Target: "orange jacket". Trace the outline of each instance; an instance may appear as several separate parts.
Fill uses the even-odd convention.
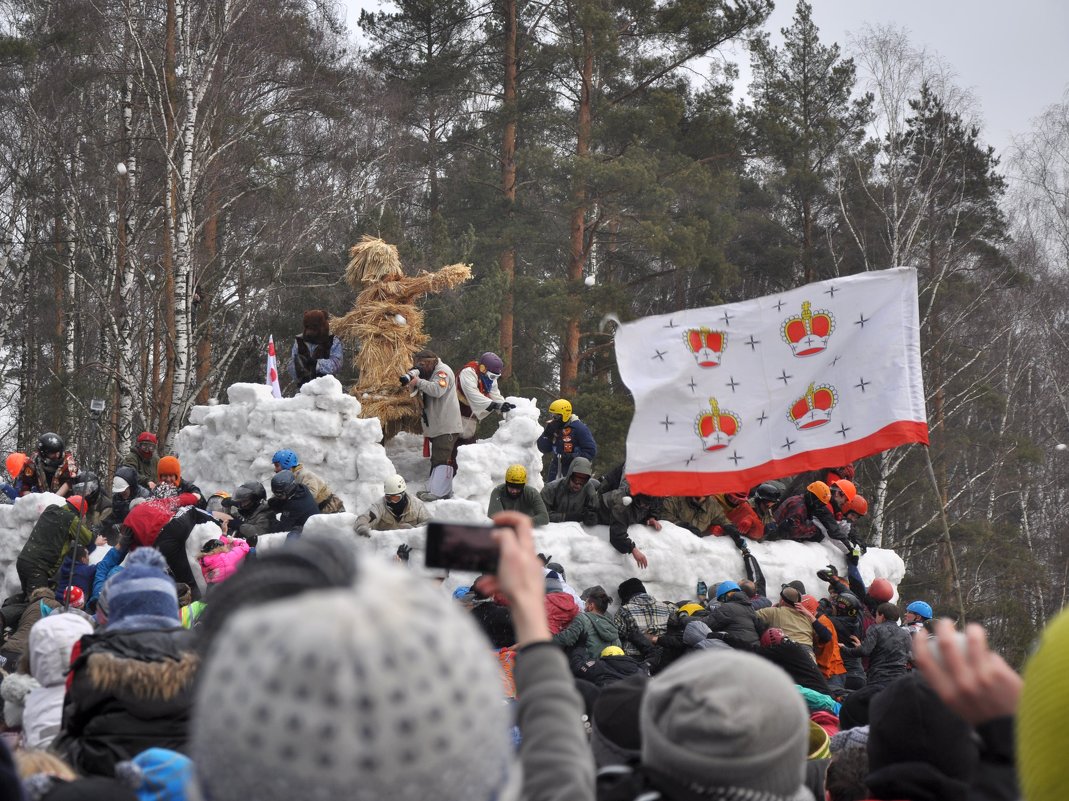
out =
[[[840,654],[838,636],[834,624],[826,615],[821,615],[816,619],[824,626],[831,631],[832,637],[827,643],[814,642],[814,649],[817,663],[823,675],[827,678],[846,673],[846,669]]]

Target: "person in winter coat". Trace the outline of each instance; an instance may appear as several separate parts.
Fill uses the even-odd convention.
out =
[[[492,646],[496,650],[513,646],[517,641],[516,633],[513,625],[511,613],[505,597],[495,592],[492,576],[483,575],[476,578],[471,587],[471,615]]]
[[[527,472],[524,466],[515,463],[506,470],[504,483],[495,487],[491,494],[486,515],[491,518],[501,511],[515,511],[530,516],[536,527],[546,525],[549,521],[549,515],[539,492],[527,484]]]
[[[831,617],[820,612],[817,600],[812,595],[804,595],[802,599],[803,606],[817,616],[817,621],[831,634],[827,640],[815,639],[814,648],[817,664],[831,688],[846,688],[847,670],[841,655],[841,648],[836,626]]]
[[[809,485],[803,494],[786,498],[774,511],[776,539],[790,539],[798,541],[821,542],[826,536],[843,543],[848,551],[850,546],[830,507],[831,491],[827,485],[818,481]]]
[[[131,555],[125,568],[108,581],[102,596],[107,609],[107,624],[96,633],[82,638],[72,659],[64,708],[62,733],[53,746],[82,774],[113,776],[116,764],[154,746],[184,751],[188,735],[193,685],[199,660],[192,649],[191,633],[181,628],[175,584],[166,571],[166,562],[157,550],[143,547]]]
[[[909,631],[898,625],[900,614],[897,606],[887,601],[877,608],[876,624],[868,628],[863,641],[855,636],[851,638],[852,645],[840,648],[841,656],[868,658],[867,681],[865,687],[854,691],[847,697],[840,714],[844,729],[867,724],[869,720],[869,705],[873,697],[894,681],[907,674],[907,665],[912,655],[912,641]]]
[[[341,340],[336,336],[331,336],[328,313],[324,310],[314,309],[304,311],[302,335],[296,337],[291,350],[291,358],[288,368],[290,377],[296,381],[298,389],[310,381],[326,375],[337,375],[342,368],[344,348]]]
[[[157,453],[158,440],[155,434],[144,430],[137,436],[135,444],[122,460],[119,467],[126,467],[131,469],[135,472],[138,484],[145,489],[153,490],[158,479],[158,464],[161,458]]]
[[[32,460],[24,465],[22,479],[24,488],[28,487],[31,492],[50,492],[66,497],[72,493],[72,487],[79,470],[72,453],[65,450],[65,444],[62,438],[51,432],[47,432],[39,438],[37,452]]]
[[[581,456],[592,462],[596,458],[597,450],[596,443],[588,427],[574,414],[571,403],[565,399],[557,399],[549,405],[550,418],[536,444],[540,451],[551,456],[545,475],[546,481],[550,482],[559,477],[567,475],[571,461],[575,458]]]
[[[307,488],[298,482],[291,471],[284,470],[275,474],[271,480],[272,497],[268,501],[269,507],[280,516],[271,529],[276,532],[287,532],[298,536],[308,518],[319,513],[318,507]]]
[[[250,546],[244,539],[223,535],[217,539],[208,540],[202,547],[202,553],[197,557],[205,582],[210,585],[219,583],[230,577],[240,566],[250,551]]]
[[[648,560],[645,555],[628,535],[628,528],[633,524],[640,523],[658,531],[662,528],[658,518],[661,507],[659,499],[644,495],[632,496],[626,479],[621,478],[617,483],[608,478],[598,489],[600,495],[599,512],[599,521],[609,524],[610,545],[620,553],[630,554],[640,568],[648,568]],[[616,488],[603,492],[605,485],[616,483]]]
[[[565,591],[563,583],[559,575],[554,571],[550,571],[546,574],[545,583],[545,609],[550,632],[555,635],[567,628],[579,613],[579,608],[574,598]]]
[[[774,606],[755,612],[762,625],[782,629],[790,639],[808,649],[814,655],[814,639],[817,635],[823,642],[831,637],[822,624],[816,622],[816,616],[802,605],[802,593],[792,586],[786,586],[781,591],[779,600]]]
[[[640,758],[638,766],[615,765],[599,777],[599,800],[693,801],[697,799],[751,799],[763,801],[800,801],[813,798],[805,785],[809,732],[808,712],[799,694],[783,672],[750,653],[722,649],[702,651],[679,660],[650,680],[642,697],[640,715]]]
[[[658,600],[649,594],[643,582],[635,576],[621,583],[618,587],[618,595],[621,605],[614,618],[625,653],[633,657],[644,657],[648,655],[647,642],[648,638],[656,638],[666,633],[670,619],[678,612],[677,607],[670,603]]]
[[[790,675],[794,683],[819,693],[831,696],[831,691],[826,680],[814,660],[810,650],[792,640],[780,629],[774,627],[765,630],[761,635],[760,646],[755,653],[779,666]]]
[[[423,502],[413,495],[407,492],[407,484],[402,476],[395,474],[384,481],[384,496],[373,504],[369,510],[357,518],[355,528],[357,535],[370,536],[372,531],[381,531],[410,529],[425,525],[430,519],[430,514]]]
[[[420,394],[423,404],[422,420],[424,438],[430,442],[431,471],[427,489],[418,495],[422,500],[429,501],[450,497],[452,493],[452,482],[455,471],[453,460],[456,443],[463,429],[454,373],[433,351],[424,349],[416,353],[413,359],[414,367],[400,379],[402,385]]]
[[[47,748],[60,732],[65,691],[65,677],[71,661],[72,650],[82,637],[93,633],[93,626],[83,615],[55,613],[38,620],[30,631],[29,644],[29,658],[30,672],[40,685],[28,695],[23,715],[23,745],[28,748]]]
[[[276,520],[275,512],[268,506],[266,491],[259,481],[249,481],[238,486],[230,498],[223,499],[223,508],[228,516],[227,527],[228,533],[246,540],[251,547],[256,547],[259,536],[270,532]]]
[[[474,443],[479,421],[483,420],[493,412],[498,412],[503,415],[516,407],[504,399],[498,387],[498,380],[504,368],[503,360],[494,352],[485,352],[476,360],[468,362],[457,374],[457,392],[463,429],[457,446]]]
[[[152,491],[154,498],[166,498],[178,495],[191,494],[197,496],[199,505],[203,506],[204,493],[195,485],[182,477],[181,465],[177,457],[169,455],[161,458],[157,465],[157,481]]]
[[[570,658],[574,675],[578,678],[590,682],[600,689],[638,674],[649,676],[648,668],[633,657],[626,655],[621,647],[607,646],[595,660],[583,659],[581,653],[577,650],[573,652]]]
[[[664,499],[662,509],[662,518],[690,531],[700,537],[723,532],[724,528],[731,525],[722,506],[713,495],[692,497],[671,497]]]
[[[541,495],[549,515],[550,522],[579,522],[586,526],[592,526],[598,524],[597,494],[598,482],[592,478],[593,470],[590,460],[580,456],[572,460],[565,476],[548,483],[542,488]]]
[[[198,690],[190,753],[204,798],[276,801],[310,798],[470,801],[523,798],[529,801],[594,801],[594,763],[580,719],[582,704],[562,653],[551,645],[542,609],[542,573],[534,551],[532,525],[519,514],[502,513],[496,520],[501,553],[498,575],[486,578],[488,592],[504,594],[515,613],[517,646],[514,673],[518,699],[513,711],[501,703],[500,665],[460,608],[398,566],[362,558],[359,579],[347,585],[240,607],[225,617],[209,651]],[[524,745],[517,751],[509,734],[514,718]],[[232,675],[249,691],[247,699],[234,692]]]
[[[553,641],[566,648],[578,648],[584,653],[587,660],[596,659],[607,646],[622,647],[618,629],[606,613],[611,602],[611,598],[599,584],[583,591],[581,597],[585,603],[585,610],[578,615],[567,628],[553,636]]]
[[[284,469],[290,470],[301,484],[307,488],[315,500],[320,512],[325,514],[336,513],[345,511],[344,505],[340,498],[334,494],[331,488],[322,478],[299,463],[298,455],[293,450],[280,450],[273,453],[272,461],[276,473]]]
[[[753,609],[749,598],[734,581],[724,581],[715,589],[715,596],[719,604],[711,609],[701,618],[713,632],[723,633],[725,642],[735,648],[750,649],[757,647],[760,639],[757,614]]]
[[[48,586],[51,579],[60,566],[71,545],[76,543],[80,548],[86,548],[94,539],[93,533],[83,522],[83,516],[87,509],[85,501],[79,496],[72,496],[64,503],[46,507],[38,519],[16,560],[16,568],[24,595],[28,596],[36,589]]]
[[[116,471],[112,480],[111,491],[111,507],[110,512],[101,523],[106,527],[120,526],[129,512],[132,502],[138,498],[147,499],[151,496],[149,490],[140,485],[138,475],[134,468],[127,466],[120,466]]]

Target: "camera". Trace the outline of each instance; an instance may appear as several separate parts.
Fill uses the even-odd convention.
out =
[[[468,571],[482,573],[496,573],[500,555],[499,546],[490,536],[495,527],[491,524],[467,524],[430,521],[427,526],[425,566],[431,568]]]

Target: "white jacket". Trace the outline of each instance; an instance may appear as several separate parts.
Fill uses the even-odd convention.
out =
[[[61,730],[66,675],[70,662],[72,649],[82,636],[93,633],[93,626],[83,616],[56,612],[34,624],[30,632],[29,645],[31,673],[41,686],[33,690],[27,698],[23,716],[24,745],[28,748],[47,748]]]

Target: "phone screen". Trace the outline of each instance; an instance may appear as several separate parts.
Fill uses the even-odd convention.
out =
[[[447,569],[486,573],[495,573],[498,567],[499,551],[497,543],[492,540],[491,535],[494,525],[448,523],[432,521],[428,523],[427,532],[425,565],[429,568]]]

